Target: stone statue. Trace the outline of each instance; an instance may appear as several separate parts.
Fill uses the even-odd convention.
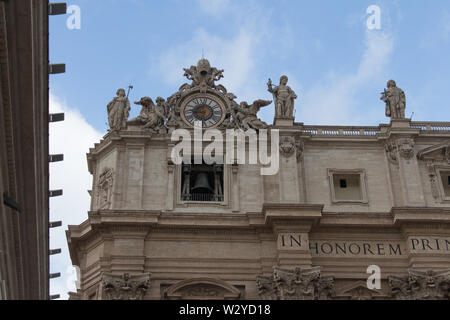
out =
[[[387,117],[391,117],[391,119],[405,119],[406,98],[404,93],[402,89],[398,88],[394,80],[389,80],[387,84],[387,89],[385,89],[380,100],[385,101],[386,105],[385,113]]]
[[[166,111],[165,100],[160,97],[156,98],[157,103],[156,107],[150,97],[144,97],[134,103],[137,105],[141,105],[142,107],[140,114],[136,119],[144,124],[144,129],[149,131],[153,133],[157,133],[161,134],[168,133],[165,127]]]
[[[225,93],[226,93],[226,89],[221,85],[215,85],[215,81],[222,79],[224,70],[220,70],[214,67],[212,67],[207,59],[202,58],[198,61],[197,66],[192,66],[188,69],[186,68],[182,69],[185,71],[184,75],[187,79],[192,81],[191,85],[185,84],[180,87],[179,91],[183,91],[188,90],[192,88],[200,88],[200,92],[205,92],[208,88],[212,89],[216,89]]]
[[[268,84],[268,91],[272,93],[274,97],[275,103],[275,118],[293,118],[294,114],[294,100],[297,99],[297,96],[293,90],[288,86],[287,87],[288,77],[284,75],[280,77],[280,82],[279,86],[273,87],[270,78]]]
[[[273,102],[269,100],[263,100],[259,99],[259,100],[254,101],[252,105],[248,105],[248,103],[244,101],[238,107],[237,105],[233,106],[236,112],[236,116],[235,121],[237,122],[237,126],[241,129],[245,130],[252,129],[258,130],[259,129],[264,129],[268,127],[268,125],[257,117],[257,113],[259,112],[260,108],[269,105]]]
[[[126,123],[129,115],[130,107],[130,103],[125,93],[125,89],[118,89],[116,93],[117,96],[107,105],[108,118],[110,129],[110,131],[120,130],[122,129],[126,129]]]
[[[179,109],[177,107],[181,97],[181,92],[177,92],[171,96],[167,99],[166,108],[167,116],[167,120],[166,125],[169,127],[179,127],[183,125],[183,122],[181,118]]]

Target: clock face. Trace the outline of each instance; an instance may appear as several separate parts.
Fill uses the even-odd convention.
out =
[[[209,97],[203,96],[198,96],[200,97],[195,97],[188,100],[184,107],[183,112],[184,117],[188,123],[194,126],[196,121],[200,121],[203,128],[209,128],[214,126],[218,124],[222,119],[224,115],[223,109],[219,103],[215,100]]]

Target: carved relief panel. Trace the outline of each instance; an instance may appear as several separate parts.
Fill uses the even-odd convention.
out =
[[[113,169],[105,168],[101,173],[98,180],[97,187],[97,205],[98,209],[109,209],[111,205],[112,189],[114,177],[113,178],[114,173]]]

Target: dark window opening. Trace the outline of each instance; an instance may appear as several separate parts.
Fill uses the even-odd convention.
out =
[[[223,183],[223,165],[214,164],[210,165],[204,164],[183,164],[182,167],[181,190],[181,200],[186,201],[213,202],[224,202]]]
[[[347,188],[347,180],[345,179],[340,179],[340,188]]]

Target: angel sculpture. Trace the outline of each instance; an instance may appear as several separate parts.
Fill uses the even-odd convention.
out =
[[[153,133],[165,134],[167,130],[164,123],[166,118],[166,111],[165,100],[159,96],[156,100],[158,105],[155,105],[150,97],[144,97],[134,103],[137,105],[141,105],[142,107],[140,114],[136,119],[137,120],[144,124],[143,128]]]
[[[236,121],[239,127],[244,130],[253,129],[257,130],[266,128],[269,126],[265,122],[261,121],[257,116],[257,114],[261,108],[269,105],[273,102],[269,100],[262,100],[260,99],[255,101],[250,106],[246,101],[241,102],[239,106],[237,105],[233,106],[236,113],[235,116]]]

